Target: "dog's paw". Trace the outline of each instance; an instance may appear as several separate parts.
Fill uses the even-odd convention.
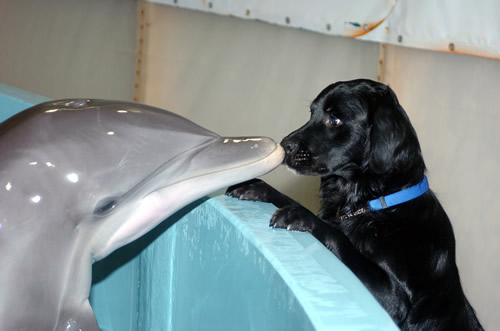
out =
[[[314,221],[311,217],[311,213],[302,206],[288,206],[277,210],[273,215],[270,222],[270,227],[275,228],[283,228],[289,230],[305,232],[312,232],[314,228]]]
[[[271,202],[270,195],[272,188],[268,184],[261,180],[257,179],[252,179],[252,180],[238,184],[232,186],[227,189],[225,195],[242,200],[246,200],[266,202]]]

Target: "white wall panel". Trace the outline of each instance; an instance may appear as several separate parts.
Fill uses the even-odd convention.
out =
[[[483,326],[488,330],[496,330],[500,324],[500,316],[497,312],[500,302],[500,282],[498,278],[500,271],[500,241],[498,237],[500,233],[500,167],[500,97],[498,81],[500,74],[500,61],[462,55],[453,55],[392,46],[387,46],[384,77],[396,92],[417,131],[428,170],[430,185],[443,204],[453,224],[457,243],[457,261],[465,291],[478,313]]]
[[[324,87],[333,82],[361,77],[377,79],[378,45],[318,34],[301,30],[283,28],[260,22],[249,21],[154,4],[144,4],[145,25],[144,41],[145,49],[140,68],[141,82],[139,95],[140,101],[177,112],[222,135],[263,135],[272,137],[278,142],[286,135],[304,124],[309,118],[309,104]],[[282,168],[267,177],[275,186],[301,201],[314,210],[318,205],[318,178],[295,176]]]
[[[279,25],[297,28],[339,36],[348,36],[352,37],[364,34],[370,31],[386,19],[396,4],[398,0],[352,0],[348,1],[340,0],[317,1],[299,0],[250,0],[244,1],[214,0],[146,0],[152,2],[177,6],[184,8],[197,10],[225,15],[230,15],[246,19],[259,20]]]
[[[394,9],[384,22],[360,38],[368,40],[404,46],[455,53],[468,54],[491,58],[500,59],[500,22],[499,18],[500,8],[500,2],[496,0],[483,0],[479,1],[463,0],[420,0],[416,1],[408,0],[399,0]]]
[[[221,0],[147,0],[149,1],[226,15],[231,15],[247,19],[256,19],[280,25],[304,29],[337,36],[357,37],[371,41],[450,52],[470,54],[500,59],[500,21],[497,16],[500,11],[500,2],[496,0],[473,1],[469,0],[352,0],[348,1],[340,0],[317,1],[297,0],[257,0],[243,1]]]

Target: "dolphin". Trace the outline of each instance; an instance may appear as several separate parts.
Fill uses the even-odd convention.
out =
[[[246,137],[240,138],[222,137],[176,114],[160,109],[135,103],[92,99],[68,99],[43,103],[32,107],[8,119],[0,125],[0,330],[100,330],[88,299],[91,283],[92,263],[105,257],[118,248],[140,237],[176,211],[195,200],[221,188],[265,174],[282,163],[284,150],[268,137]]]

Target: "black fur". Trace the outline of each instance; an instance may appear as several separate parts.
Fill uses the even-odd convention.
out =
[[[369,211],[356,216],[341,218],[366,206],[369,200],[393,193],[418,183],[423,179],[425,166],[415,131],[394,93],[388,86],[369,80],[356,80],[345,82],[338,82],[325,88],[312,103],[310,120],[304,126],[285,137],[281,143],[286,152],[284,164],[299,174],[321,176],[321,209],[317,216],[262,181],[254,180],[229,188],[227,194],[242,199],[272,202],[279,208],[273,216],[270,226],[310,232],[350,268],[372,293],[403,330],[483,330],[463,292],[455,260],[455,239],[449,219],[432,191],[406,203],[378,211]]]

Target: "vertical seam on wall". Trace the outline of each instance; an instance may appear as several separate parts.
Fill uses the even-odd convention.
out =
[[[378,69],[378,73],[377,78],[378,82],[385,83],[385,72],[386,52],[386,44],[380,42],[379,51]]]
[[[136,33],[136,43],[134,87],[134,102],[144,102],[145,58],[144,53],[146,49],[145,41],[147,22],[147,4],[139,0],[137,4]],[[145,285],[147,281],[147,266],[144,260],[144,256],[145,252],[144,251],[139,255],[138,268],[136,271],[137,279],[137,297],[135,298],[136,306],[136,330],[140,330],[144,328],[144,320],[150,316],[146,314],[147,309],[141,299],[146,295],[149,295],[147,288],[145,291]]]
[[[134,92],[134,102],[144,102],[145,89],[144,85],[145,79],[145,63],[146,55],[145,57],[147,35],[146,31],[150,24],[148,20],[148,5],[140,0],[137,6],[137,25],[136,58],[135,69]]]

